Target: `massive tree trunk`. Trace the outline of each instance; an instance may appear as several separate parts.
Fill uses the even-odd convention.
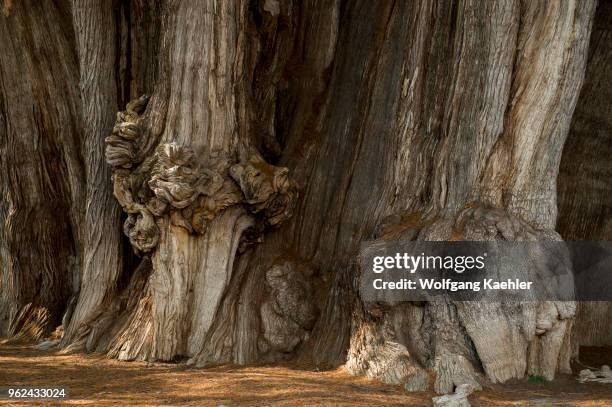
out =
[[[464,382],[501,381],[536,373],[552,379],[557,371],[569,370],[570,338],[576,304],[556,302],[514,304],[438,302],[375,307],[361,300],[356,284],[360,271],[354,259],[365,240],[557,240],[557,178],[561,155],[583,79],[595,2],[440,1],[187,1],[81,2],[14,2],[0,19],[0,39],[10,47],[1,57],[0,162],[4,170],[2,210],[0,329],[7,336],[26,334],[36,326],[38,340],[63,320],[62,349],[99,351],[124,360],[187,360],[194,364],[272,362],[295,358],[326,366],[347,363],[348,371],[417,389],[429,387],[427,370],[436,372],[433,387],[443,393]],[[61,56],[60,65],[49,62],[51,52]],[[22,69],[27,75],[23,81],[14,80]]]

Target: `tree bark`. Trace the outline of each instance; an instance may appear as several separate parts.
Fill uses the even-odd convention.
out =
[[[74,33],[69,14],[56,3],[26,1],[13,4],[0,19],[0,40],[4,46],[0,62],[0,161],[2,168],[2,202],[0,206],[1,238],[2,294],[0,298],[0,333],[13,338],[39,338],[49,335],[61,322],[61,318],[81,268],[81,227],[85,213],[80,206],[85,194],[80,143],[81,114],[78,104],[78,71]]]
[[[348,370],[416,390],[432,387],[444,393],[463,383],[500,382],[534,373],[552,379],[557,371],[568,371],[575,303],[407,303],[384,307],[363,302],[357,289],[360,270],[355,260],[361,243],[370,240],[561,240],[557,231],[557,178],[563,148],[583,79],[595,2],[452,1],[391,2],[343,1],[151,1],[13,5],[0,22],[0,38],[11,46],[0,62],[2,90],[0,110],[0,162],[10,176],[2,180],[8,200],[2,203],[2,333],[13,336],[25,325],[22,315],[47,306],[50,320],[35,338],[48,334],[67,310],[61,348],[103,352],[123,360],[187,360],[194,364],[276,362],[293,358],[326,367],[346,363]],[[61,52],[63,65],[33,62],[53,52]],[[36,168],[54,163],[60,175],[50,176]],[[28,82],[15,81],[18,67],[26,64]],[[38,134],[47,150],[28,140],[29,133]],[[51,275],[49,287],[35,281],[38,275]],[[30,109],[32,99],[44,114],[40,120]],[[561,186],[561,203],[566,199],[573,187]],[[33,239],[15,229],[22,222]],[[69,302],[71,278],[77,283]]]
[[[612,239],[612,210],[610,199],[612,192],[612,162],[604,157],[610,157],[612,153],[612,92],[609,86],[603,85],[612,79],[612,6],[609,2],[599,2],[590,42],[589,57],[585,77],[585,82],[573,117],[569,135],[563,151],[558,182],[559,188],[559,214],[557,228],[565,240],[599,240],[606,241]],[[578,305],[576,323],[574,329],[574,341],[576,345],[601,346],[612,344],[612,322],[609,317],[612,310],[612,304],[608,302],[583,302]]]
[[[272,167],[251,149],[248,133],[249,119],[244,90],[246,73],[242,68],[246,44],[244,34],[245,6],[220,1],[192,5],[178,2],[167,4],[163,10],[164,26],[160,54],[160,76],[156,90],[149,101],[143,98],[128,106],[124,116],[119,115],[113,134],[107,140],[107,159],[114,169],[115,195],[128,214],[125,229],[134,247],[151,258],[151,272],[141,299],[133,312],[139,316],[109,330],[116,333],[108,342],[111,353],[123,359],[169,360],[194,355],[200,350],[231,277],[235,255],[245,229],[261,228],[280,222],[282,205],[289,204],[292,187],[283,169]],[[98,339],[90,336],[88,343],[95,343]]]
[[[83,265],[79,283],[80,291],[75,295],[78,300],[65,319],[68,329],[63,338],[64,343],[76,345],[86,335],[82,330],[98,316],[111,297],[115,296],[114,292],[121,269],[121,246],[119,208],[112,194],[112,188],[108,181],[110,177],[110,169],[105,165],[104,154],[104,138],[112,131],[114,113],[118,110],[118,100],[114,66],[117,59],[115,44],[116,31],[112,1],[88,2],[75,1],[72,5],[72,19],[75,29],[79,63],[79,85],[82,111],[84,117],[81,136],[86,184],[85,209],[85,216],[83,224],[79,225],[82,231]]]

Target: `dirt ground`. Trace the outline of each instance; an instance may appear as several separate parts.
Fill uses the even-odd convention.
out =
[[[258,366],[254,367],[224,366],[206,369],[194,369],[178,364],[150,364],[138,362],[121,362],[96,355],[61,355],[53,351],[41,351],[27,345],[5,345],[0,345],[0,389],[10,386],[66,386],[69,391],[69,400],[62,401],[62,405],[107,405],[138,406],[161,405],[226,406],[321,406],[430,406],[434,394],[429,392],[405,393],[400,387],[385,385],[363,378],[351,377],[341,369],[322,372],[303,370],[286,366]],[[571,376],[563,376],[550,383],[533,383],[527,380],[517,381],[501,386],[496,385],[470,396],[471,406],[612,406],[612,385],[598,384],[580,384]],[[582,349],[582,364],[598,366],[605,363],[612,365],[612,349]],[[0,405],[35,405],[29,402],[16,402],[2,399]],[[47,402],[36,405],[54,405]]]

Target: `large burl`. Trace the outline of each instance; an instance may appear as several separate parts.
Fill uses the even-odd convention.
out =
[[[230,157],[199,155],[190,147],[172,142],[159,144],[152,155],[146,156],[145,148],[139,121],[149,99],[145,96],[129,102],[124,112],[119,112],[111,135],[106,138],[106,159],[113,169],[114,194],[128,216],[124,225],[124,230],[136,252],[150,252],[159,242],[159,231],[156,218],[168,216],[172,224],[183,227],[192,233],[204,234],[210,222],[229,206],[244,205],[253,214],[257,224],[252,229],[261,232],[266,227],[279,225],[291,216],[297,192],[295,183],[288,177],[288,169],[270,165],[253,149],[244,148],[239,162],[233,162]]]

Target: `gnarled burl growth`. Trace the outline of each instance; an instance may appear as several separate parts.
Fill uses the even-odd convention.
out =
[[[136,157],[140,135],[138,124],[139,114],[144,111],[148,98],[144,96],[129,103],[125,112],[118,112],[116,122],[112,134],[106,138],[106,159],[113,169],[113,193],[128,216],[124,224],[124,232],[129,238],[132,245],[137,251],[148,252],[158,244],[159,232],[151,212],[146,206],[146,203],[136,198],[142,190],[138,189],[132,190],[135,185],[135,178],[131,176],[131,168],[138,163]]]
[[[109,343],[105,350],[122,359],[170,360],[179,356],[194,356],[203,348],[206,334],[215,317],[215,313],[231,277],[234,258],[240,244],[253,240],[260,240],[266,229],[277,226],[291,216],[297,191],[295,183],[289,178],[287,169],[270,165],[254,150],[245,148],[244,159],[236,163],[228,156],[198,155],[190,146],[172,142],[159,144],[151,156],[143,157],[141,152],[142,134],[139,121],[147,103],[146,96],[128,103],[126,111],[118,113],[115,127],[107,140],[106,159],[113,169],[114,194],[127,215],[124,231],[136,253],[151,258],[152,271],[140,302],[120,321],[115,338],[103,340]],[[96,343],[95,338],[90,338],[88,343]]]
[[[198,160],[194,151],[188,146],[183,146],[173,142],[160,144],[152,156],[139,161],[138,153],[140,137],[139,116],[145,109],[148,98],[144,96],[129,103],[125,111],[117,113],[117,120],[113,132],[106,140],[106,160],[113,168],[114,194],[128,216],[123,229],[137,252],[149,253],[159,242],[159,230],[154,219],[169,215],[172,224],[183,227],[191,233],[204,234],[209,223],[223,211],[231,206],[242,204],[264,226],[277,226],[291,216],[296,192],[296,185],[288,176],[288,169],[269,165],[257,152],[251,152],[245,161],[232,164],[228,158],[213,157]]]

